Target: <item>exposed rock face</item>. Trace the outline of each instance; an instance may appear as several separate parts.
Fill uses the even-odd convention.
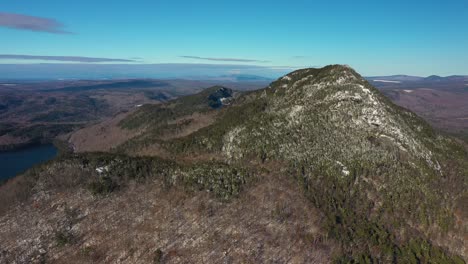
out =
[[[233,91],[234,90],[223,87],[219,87],[219,88],[208,96],[209,103],[210,107],[214,108],[215,109],[222,107],[224,105],[229,105],[230,102],[233,98]]]
[[[139,140],[146,145],[158,145],[172,161],[158,159],[96,154],[89,156],[73,156],[45,166],[29,176],[32,196],[21,200],[30,204],[39,193],[48,193],[48,198],[40,198],[41,208],[27,207],[27,213],[13,208],[0,219],[0,233],[11,238],[2,259],[25,261],[24,254],[24,245],[15,247],[11,242],[27,238],[29,234],[21,231],[30,222],[22,221],[10,231],[5,230],[7,224],[32,214],[49,223],[55,223],[58,218],[39,213],[54,207],[60,192],[67,194],[61,203],[73,198],[72,207],[82,211],[88,210],[109,220],[112,228],[89,220],[89,216],[83,215],[81,227],[73,230],[73,243],[59,236],[59,241],[65,241],[61,248],[54,246],[49,235],[42,237],[36,233],[37,240],[47,244],[48,260],[69,260],[62,252],[73,252],[91,243],[100,254],[98,260],[109,262],[128,262],[149,261],[153,255],[168,262],[269,262],[316,263],[341,262],[456,263],[461,260],[457,255],[467,258],[467,215],[463,213],[468,197],[467,189],[468,161],[465,150],[450,139],[437,134],[415,114],[394,105],[352,69],[346,66],[334,65],[319,69],[299,70],[280,78],[265,89],[234,97],[229,89],[216,87],[191,97],[181,98],[166,105],[144,107],[121,122],[128,129],[140,129],[144,125],[158,128]],[[217,119],[190,134],[175,138],[154,137],[174,125],[168,116],[175,119],[197,111],[202,112],[217,111]],[[112,243],[93,233],[101,230],[108,235],[119,226],[144,224],[144,230],[125,236],[129,244],[138,243],[146,247],[129,253],[117,236]],[[195,205],[193,197],[223,210],[220,216],[211,219],[188,208],[184,203]],[[167,218],[150,214],[157,204],[171,200],[171,189],[185,194],[183,201],[162,212]],[[111,208],[120,208],[121,201],[129,201],[126,209],[132,216],[121,220],[125,213],[113,214]],[[132,153],[139,144],[121,144],[119,151]],[[214,230],[223,230],[224,240],[211,233],[205,221],[210,222]],[[137,213],[129,208],[140,205],[143,217],[132,217]],[[61,182],[71,177],[65,175],[80,175],[81,181]],[[220,103],[227,106],[226,99],[230,105],[220,110],[209,110]],[[167,233],[173,225],[180,227],[173,236]],[[144,198],[154,189],[158,192],[150,195],[151,204]],[[208,191],[214,195],[208,197],[198,190]],[[268,248],[248,249],[263,244]],[[181,239],[180,230],[189,235]],[[175,217],[172,210],[178,211],[181,217]],[[309,254],[308,246],[318,254]],[[147,224],[157,219],[161,224]],[[209,244],[207,238],[214,239],[215,244]],[[193,258],[194,249],[200,257]],[[68,186],[62,190],[56,186]]]

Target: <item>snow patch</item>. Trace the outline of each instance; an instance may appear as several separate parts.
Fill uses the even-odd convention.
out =
[[[332,95],[327,96],[325,100],[326,101],[336,100],[340,101],[349,100],[356,101],[360,101],[362,100],[362,96],[360,94],[356,93],[351,94],[349,91],[339,91]]]
[[[346,82],[347,78],[343,76],[340,76],[337,81],[337,84],[341,84],[340,85]]]
[[[237,127],[225,134],[224,140],[223,151],[229,159],[234,159],[239,158],[239,155],[236,155],[236,146],[240,143],[239,134],[246,128],[242,127]]]
[[[342,163],[340,161],[336,161],[337,164],[341,166],[342,170],[342,172],[345,176],[349,176],[350,172],[348,168]]]
[[[314,77],[313,75],[309,75],[305,77],[304,77],[297,81],[293,84],[293,87],[296,87],[303,84],[305,82]]]
[[[292,119],[296,119],[302,110],[303,108],[304,107],[300,105],[296,105],[292,107],[289,113],[289,117]]]
[[[105,173],[103,172],[108,172],[109,170],[109,166],[100,166],[102,167],[97,167],[95,170],[100,174]]]
[[[291,80],[291,77],[290,77],[286,75],[286,76],[283,77],[282,80],[289,81]]]
[[[372,93],[370,89],[364,87],[364,86],[360,84],[358,85],[362,90],[363,92],[369,96],[369,99],[371,103],[375,106],[379,105],[378,104],[378,102],[374,96],[374,94]]]
[[[396,144],[399,148],[401,150],[405,152],[407,152],[407,149],[399,142],[392,137],[383,134],[379,136],[382,138],[386,138],[390,140]]]

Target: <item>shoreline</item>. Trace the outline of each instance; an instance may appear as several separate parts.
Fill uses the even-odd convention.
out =
[[[0,153],[1,160],[0,161],[0,167],[2,167],[2,172],[0,176],[0,182],[3,183],[20,175],[32,168],[40,164],[56,158],[61,154],[59,149],[53,143],[46,144],[36,145],[29,148],[24,148]]]
[[[40,141],[31,141],[23,143],[15,144],[4,145],[0,145],[0,153],[11,152],[16,151],[20,151],[26,149],[43,145],[52,144],[54,143],[51,141],[42,141],[38,140]]]

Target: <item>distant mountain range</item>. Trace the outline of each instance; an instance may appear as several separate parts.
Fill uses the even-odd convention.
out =
[[[381,76],[365,77],[369,82],[380,89],[388,89],[409,90],[422,88],[443,91],[455,92],[466,91],[468,87],[468,76],[459,75],[455,75],[443,77],[435,75],[425,77],[402,75],[393,75],[391,76]]]
[[[266,66],[244,65],[214,64],[180,64],[175,63],[157,64],[93,64],[49,63],[47,64],[0,64],[0,80],[25,80],[29,79],[42,80],[73,79],[127,79],[150,78],[167,79],[182,78],[186,79],[215,78],[229,78],[235,80],[254,80],[275,78],[284,74],[293,68],[277,68]]]
[[[456,75],[448,76],[444,77],[436,75],[432,75],[427,77],[414,76],[404,75],[393,75],[389,76],[376,76],[364,77],[368,80],[374,82],[386,82],[390,83],[409,82],[443,82],[464,81],[468,81],[468,75]]]

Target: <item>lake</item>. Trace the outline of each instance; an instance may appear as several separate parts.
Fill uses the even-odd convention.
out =
[[[15,176],[36,165],[54,158],[57,154],[57,149],[51,144],[47,145],[41,145],[27,148],[19,150],[0,152],[0,180],[11,178]]]

